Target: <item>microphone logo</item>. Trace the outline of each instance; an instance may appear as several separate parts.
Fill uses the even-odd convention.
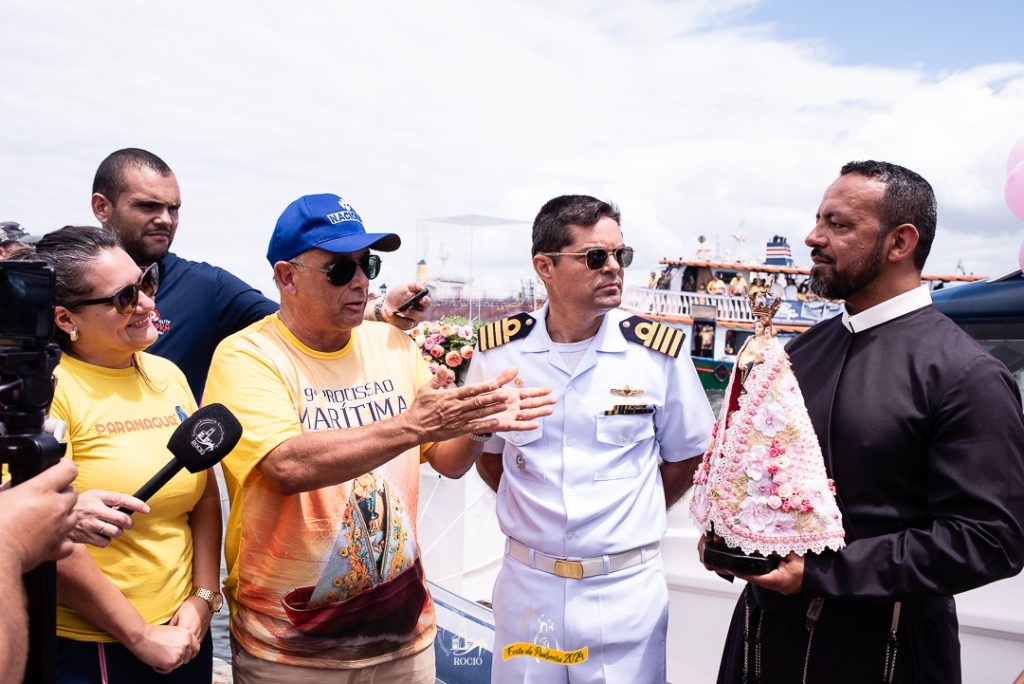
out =
[[[191,445],[200,455],[209,453],[220,446],[224,439],[224,429],[217,420],[211,418],[207,418],[198,421],[193,427],[191,437]]]

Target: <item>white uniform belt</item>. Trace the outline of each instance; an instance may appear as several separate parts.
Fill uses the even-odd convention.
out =
[[[608,574],[646,562],[660,555],[660,541],[617,554],[589,558],[567,559],[550,556],[535,550],[511,538],[507,538],[506,549],[507,556],[528,566],[564,578],[579,579]]]

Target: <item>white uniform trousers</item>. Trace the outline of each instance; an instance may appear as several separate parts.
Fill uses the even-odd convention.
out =
[[[608,683],[664,684],[666,675],[666,639],[668,620],[668,592],[663,570],[662,557],[658,556],[646,562],[611,574],[581,579],[562,578],[530,567],[506,556],[496,581],[492,597],[496,624],[491,684],[541,683],[546,684]],[[572,665],[562,665],[527,656],[516,656],[503,660],[502,648],[513,643],[536,644],[560,651],[572,651],[588,647],[587,661]]]

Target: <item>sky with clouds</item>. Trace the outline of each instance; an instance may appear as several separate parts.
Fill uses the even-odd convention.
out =
[[[914,168],[934,185],[939,201],[939,231],[926,272],[950,273],[962,258],[969,272],[995,274],[1014,267],[1024,228],[1003,203],[1007,153],[1024,134],[1024,2],[809,3],[792,0],[755,0],[369,3],[361,2],[174,2],[3,0],[0,11],[5,37],[0,46],[0,220],[18,220],[36,234],[69,223],[94,223],[88,203],[94,169],[105,154],[125,146],[144,147],[165,159],[176,173],[184,199],[175,252],[223,266],[266,291],[273,289],[264,250],[277,217],[290,201],[305,193],[337,192],[358,209],[370,231],[396,231],[405,241],[400,252],[385,256],[382,282],[411,280],[419,257],[448,275],[469,275],[469,229],[430,222],[429,218],[477,213],[526,222],[474,230],[472,269],[482,291],[500,296],[529,276],[529,223],[545,200],[564,193],[590,193],[620,205],[626,242],[638,251],[627,283],[641,284],[660,257],[691,255],[701,234],[725,252],[736,253],[740,234],[755,255],[772,234],[788,235],[800,265],[809,265],[803,242],[824,189],[849,159],[880,158]]]

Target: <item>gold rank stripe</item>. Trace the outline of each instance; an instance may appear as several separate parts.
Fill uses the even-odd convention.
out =
[[[676,357],[678,354],[680,346],[685,336],[682,331],[673,329],[674,334],[673,335],[666,352],[669,356]]]
[[[481,327],[478,332],[480,351],[486,351],[494,346],[494,329],[497,322],[491,322]]]
[[[492,322],[480,329],[480,350],[485,351],[508,343],[521,327],[521,323],[515,319],[504,319]]]
[[[660,346],[664,340],[665,336],[665,326],[658,325],[656,329],[653,341],[652,341],[650,346],[654,349],[660,350]]]
[[[646,321],[635,325],[635,334],[644,346],[669,356],[676,357],[685,335],[682,331],[656,322]]]
[[[489,323],[481,327],[478,332],[479,351],[486,351],[503,345],[526,334],[523,330],[523,321],[518,317],[510,317]],[[522,314],[527,320],[527,325],[533,324],[532,318]]]

